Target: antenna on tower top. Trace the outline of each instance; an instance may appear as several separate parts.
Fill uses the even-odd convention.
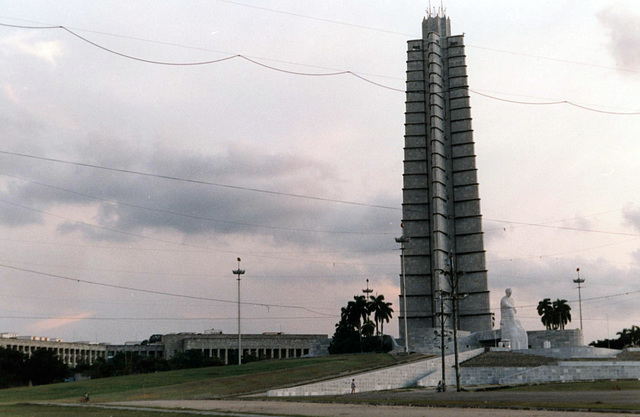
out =
[[[428,6],[427,13],[428,17],[444,17],[446,14],[446,9],[444,6],[444,1],[442,0],[441,1],[440,7],[436,8],[436,6],[432,6],[431,0],[428,1]]]

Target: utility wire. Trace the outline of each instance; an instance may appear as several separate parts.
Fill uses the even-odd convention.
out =
[[[582,298],[581,301],[584,302],[596,301],[626,296],[640,294],[640,290],[633,290],[624,292],[611,294],[592,297]],[[459,310],[459,313],[470,314],[476,314],[480,313],[485,314],[489,314],[493,311],[498,311],[502,307],[498,307],[488,308],[479,308],[475,309],[471,308],[467,309]],[[525,308],[537,308],[538,304],[529,304],[527,305],[516,305],[516,308],[520,309]],[[424,310],[407,310],[407,314],[417,314],[424,313]],[[571,299],[566,301],[569,303],[576,303],[580,300],[576,299]]]
[[[585,106],[568,101],[564,100],[560,101],[546,102],[530,102],[513,100],[501,98],[482,93],[476,90],[469,89],[469,91],[484,97],[491,99],[514,104],[529,105],[556,105],[563,104],[573,106],[585,110],[604,114],[615,115],[640,115],[640,112],[617,112],[601,110]]]
[[[132,170],[115,168],[92,164],[69,161],[65,160],[0,150],[0,154],[8,155],[53,162],[123,173],[190,183],[247,191],[298,198],[366,207],[383,209],[388,210],[401,211],[401,208],[388,206],[370,204],[364,203],[305,195],[266,190],[248,187],[236,186],[225,184],[166,175],[160,174],[155,174]],[[584,229],[561,226],[555,226],[547,224],[519,222],[484,218],[484,220],[500,223],[514,224],[535,227],[539,227],[578,231],[605,234],[640,237],[640,234]],[[17,205],[28,209],[35,210],[18,204],[5,201],[9,204]],[[185,217],[192,217],[186,214]],[[218,220],[211,219],[213,222]]]
[[[28,29],[60,29],[95,47],[112,54],[135,61],[151,64],[169,66],[198,66],[214,64],[238,58],[242,59],[259,66],[276,71],[300,76],[321,77],[329,76],[350,75],[361,80],[379,87],[390,90],[404,93],[404,90],[391,87],[370,80],[349,70],[329,73],[307,73],[290,71],[266,65],[240,54],[214,60],[201,61],[195,62],[174,62],[150,60],[122,53],[103,46],[86,38],[63,26],[37,27],[4,24],[0,22],[0,26]]]
[[[414,37],[414,35],[405,33],[387,30],[373,27],[343,22],[306,15],[285,11],[279,10],[256,6],[229,0],[219,0],[220,2],[232,4],[238,6],[246,7],[271,12],[286,15],[302,18],[318,21],[362,29],[379,32],[410,37]]]
[[[26,262],[0,259],[0,262],[50,268],[69,269],[73,270],[101,272],[143,275],[184,277],[213,278],[228,278],[228,275],[218,275],[198,273],[184,273],[140,271],[129,270],[111,269],[94,268],[60,265]],[[289,279],[310,278],[339,278],[346,279],[354,277],[388,277],[392,276],[395,278],[397,274],[364,273],[358,274],[349,273],[349,275],[279,275],[275,276],[271,275],[261,275],[251,274],[252,278],[280,279],[285,278]]]
[[[0,319],[12,319],[35,320],[62,320],[85,321],[208,321],[215,320],[219,321],[224,320],[237,320],[237,317],[198,317],[190,318],[168,317],[153,317],[149,318],[135,317],[77,317],[55,316],[8,316],[0,315]],[[306,317],[243,317],[243,319],[250,320],[284,320],[317,319],[323,320],[334,319],[336,315],[325,317],[310,316]]]
[[[379,205],[375,205],[344,200],[332,199],[306,195],[295,194],[217,183],[165,175],[148,173],[133,170],[121,169],[97,165],[44,157],[0,150],[1,154],[73,165],[93,168],[103,170],[177,181],[248,191],[299,198],[358,206],[375,208],[398,211],[402,210],[401,208]],[[635,233],[615,232],[577,228],[561,226],[555,226],[547,224],[540,224],[492,219],[485,218],[484,220],[501,223],[515,224],[529,226],[586,232],[604,234],[639,237],[640,234]],[[191,245],[157,239],[119,230],[77,221],[12,202],[0,199],[0,201],[9,204],[30,210],[39,212],[82,224],[124,234],[156,240],[165,243],[179,244],[196,248],[212,250],[209,248]],[[185,215],[187,217],[193,216]]]
[[[180,242],[157,238],[149,236],[107,227],[80,221],[44,211],[6,200],[0,198],[0,202],[27,210],[47,215],[82,225],[128,236],[136,237],[168,244],[177,245],[207,250],[209,251],[236,254],[243,251],[235,251],[212,248]],[[264,255],[259,253],[245,252],[254,256],[263,258],[308,263],[356,266],[361,264],[331,261],[319,261],[306,259],[286,258]],[[392,266],[387,264],[365,264],[368,266]]]
[[[187,295],[153,290],[137,288],[133,287],[104,283],[69,277],[61,275],[42,272],[24,268],[17,267],[5,264],[0,264],[0,267],[7,269],[55,278],[57,279],[92,285],[111,288],[150,294],[181,298],[216,302],[221,303],[238,304],[238,301],[229,300]],[[276,304],[272,304],[253,302],[242,302],[239,304],[247,305],[260,306],[270,308],[282,308],[303,310],[315,314],[332,317],[335,316],[315,311],[302,306]]]
[[[214,64],[238,58],[242,59],[259,66],[272,70],[293,75],[317,77],[346,75],[350,75],[373,85],[386,89],[398,92],[405,93],[405,89],[397,89],[368,79],[349,70],[327,73],[305,73],[286,70],[264,64],[240,54],[235,55],[215,60],[202,61],[196,62],[171,62],[150,60],[129,55],[107,48],[82,36],[63,26],[37,27],[14,25],[4,24],[0,23],[1,26],[29,29],[61,29],[89,44],[100,49],[124,58],[151,64],[171,66],[197,66]],[[585,110],[600,113],[614,115],[640,115],[640,112],[633,112],[629,113],[605,111],[592,108],[574,103],[566,100],[560,101],[540,103],[541,102],[528,102],[505,99],[478,92],[479,91],[469,89],[469,91],[487,98],[514,104],[529,105],[552,105],[563,104],[573,106]]]
[[[420,39],[421,35],[416,33],[406,33],[368,26],[355,24],[296,13],[251,5],[229,0],[217,0],[225,3],[297,17],[352,27],[360,29],[404,36],[413,39]],[[519,56],[568,64],[611,70],[635,73],[640,73],[640,70],[603,65],[538,55],[495,48],[471,44],[466,44],[465,47]],[[192,49],[229,54],[229,53],[191,46],[122,35],[108,33],[92,30],[73,28],[69,28],[85,32],[111,36],[128,39],[185,48]],[[40,28],[45,29],[57,26],[49,24],[4,16],[0,16],[2,18],[18,21],[48,25]],[[285,61],[279,61],[284,63],[328,69],[328,68]],[[388,78],[396,78],[373,74],[366,74]],[[33,28],[26,25],[24,28]],[[273,61],[277,60],[268,59]]]
[[[574,65],[585,66],[602,69],[613,70],[634,73],[640,73],[640,71],[638,70],[616,67],[600,65],[591,63],[576,61],[550,57],[505,50],[469,44],[464,46],[477,49],[479,49],[508,54],[533,58]]]
[[[625,236],[640,237],[640,234],[636,233],[619,232],[615,232],[598,230],[577,228],[573,227],[561,226],[556,226],[548,224],[541,224],[521,222],[503,220],[489,219],[483,219],[492,222],[503,223],[520,225],[536,227],[566,230],[593,233]]]
[[[149,173],[134,170],[122,169],[58,159],[0,150],[0,154],[15,156],[26,158],[66,164],[97,169],[101,170],[131,174],[174,181],[225,188],[244,191],[248,191],[272,195],[284,196],[310,200],[328,202],[349,205],[399,211],[400,208],[356,202],[344,200],[325,198],[321,197],[290,193],[231,185],[201,180],[190,179],[174,176]]]
[[[196,220],[201,220],[210,222],[246,226],[276,230],[333,234],[371,235],[391,235],[394,233],[378,232],[357,232],[343,231],[321,230],[294,228],[290,228],[278,226],[269,226],[249,223],[229,221],[193,215],[133,204],[127,203],[117,200],[112,200],[99,197],[85,193],[75,191],[43,183],[4,173],[0,173],[2,175],[29,183],[65,192],[76,195],[109,203],[116,204],[128,207],[161,213],[169,214]]]
[[[633,239],[628,239],[623,241],[602,245],[561,252],[539,255],[525,257],[504,259],[500,260],[492,261],[487,261],[487,263],[491,264],[511,262],[515,261],[535,259],[540,259],[575,253],[592,250],[599,249],[606,247],[614,246],[635,241],[637,241],[637,237]],[[632,265],[637,265],[635,264],[629,264]],[[620,265],[619,263],[616,264]]]
[[[31,26],[4,24],[0,22],[0,26],[28,29],[61,29],[89,44],[110,53],[129,59],[151,64],[177,66],[189,66],[214,64],[237,58],[243,59],[254,64],[269,69],[285,73],[302,76],[310,76],[317,77],[343,75],[351,75],[373,85],[390,90],[405,93],[405,90],[391,87],[368,79],[350,70],[341,70],[330,73],[305,73],[286,70],[263,64],[240,53],[216,60],[193,62],[169,62],[150,60],[125,54],[112,50],[81,36],[65,26]],[[488,98],[513,104],[530,105],[550,105],[565,104],[589,111],[613,115],[640,115],[640,112],[615,112],[600,110],[582,105],[566,100],[542,103],[538,102],[528,102],[505,99],[481,93],[476,90],[469,90],[474,93]],[[253,6],[227,0],[228,3],[296,16],[366,29],[396,34],[401,33],[324,19],[265,8]],[[623,69],[545,57],[477,46],[471,46],[477,48],[512,54],[519,55],[560,62],[633,72],[640,72],[636,70]],[[156,42],[174,46],[187,47],[183,45],[160,42]],[[137,40],[147,40],[136,38],[131,38]],[[113,36],[121,36],[119,35],[107,34]],[[305,65],[303,64],[292,63],[298,65]]]
[[[163,45],[199,51],[211,52],[226,55],[237,55],[237,53],[187,45],[163,41],[154,40],[143,38],[85,29],[80,28],[68,27],[70,29],[78,31],[132,40],[155,44]],[[247,55],[242,55],[248,58],[265,61],[268,61],[318,69],[333,71],[345,71],[337,68],[315,65],[263,57],[259,57]],[[403,78],[359,71],[357,71],[357,74],[395,80],[403,81]],[[56,28],[56,25],[13,18],[5,16],[0,16],[1,18],[45,25]],[[26,28],[30,28],[28,25]]]

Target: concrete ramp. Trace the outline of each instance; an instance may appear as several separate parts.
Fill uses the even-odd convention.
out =
[[[377,370],[305,385],[268,391],[267,395],[271,397],[336,395],[349,394],[351,390],[351,382],[355,379],[356,392],[368,392],[420,386],[424,386],[422,381],[435,381],[434,387],[441,378],[441,357],[437,357]],[[460,353],[460,362],[484,352],[484,348]],[[451,368],[454,362],[453,354],[445,357],[445,364],[447,368]],[[449,369],[447,375],[453,372]]]

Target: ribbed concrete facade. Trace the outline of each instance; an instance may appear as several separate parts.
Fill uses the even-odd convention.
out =
[[[431,16],[423,20],[423,39],[408,41],[403,198],[403,234],[410,239],[405,245],[406,289],[401,284],[400,335],[404,337],[404,294],[406,294],[407,329],[410,349],[420,351],[432,344],[433,330],[439,328],[440,292],[451,293],[451,280],[442,272],[463,271],[458,276],[458,293],[468,295],[457,304],[460,329],[472,332],[491,329],[491,320],[476,164],[471,122],[470,107],[463,35],[451,36],[449,19],[441,16]],[[443,304],[447,327],[452,328],[452,302],[448,300]]]
[[[30,356],[38,349],[43,349],[54,352],[67,366],[74,367],[80,363],[92,364],[96,359],[101,358],[107,359],[107,349],[105,345],[88,343],[89,342],[67,342],[43,340],[37,340],[21,338],[8,338],[2,337],[0,340],[0,347],[16,350]]]
[[[330,340],[327,335],[301,334],[288,334],[275,333],[271,334],[242,334],[242,340],[243,358],[252,355],[260,359],[280,359],[297,358],[309,355],[320,355],[327,354],[327,348]],[[230,357],[237,357],[238,349],[238,336],[233,334],[209,334],[180,333],[163,335],[161,340],[164,347],[164,359],[169,359],[176,353],[194,349],[201,350],[207,357],[217,357],[223,360],[225,364],[230,363]]]

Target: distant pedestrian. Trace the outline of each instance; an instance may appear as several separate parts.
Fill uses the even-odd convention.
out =
[[[352,379],[351,384],[351,394],[354,394],[356,389],[355,379]]]

